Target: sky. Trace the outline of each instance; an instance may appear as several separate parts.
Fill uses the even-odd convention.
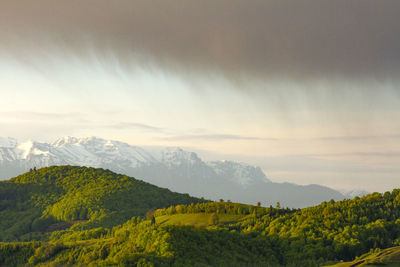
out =
[[[241,161],[260,166],[271,181],[304,184],[322,184],[338,189],[362,189],[370,191],[384,191],[399,187],[400,167],[400,1],[378,0],[266,0],[242,1],[236,0],[172,1],[101,0],[39,1],[1,0],[0,7],[0,136],[16,138],[21,141],[30,139],[51,142],[62,136],[96,136],[142,146],[179,146],[196,152],[206,160],[225,159]]]

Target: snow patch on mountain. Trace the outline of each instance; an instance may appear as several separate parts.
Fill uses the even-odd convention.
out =
[[[0,137],[0,148],[14,148],[17,144],[17,140],[12,138],[6,138]]]
[[[178,147],[167,147],[160,151],[159,155],[158,156],[160,161],[169,167],[173,167],[185,165],[190,165],[192,166],[196,164],[202,163],[201,159],[197,156],[197,154],[193,152],[189,152],[185,151]]]
[[[243,163],[239,163],[230,161],[221,161],[205,162],[199,158],[197,154],[193,152],[186,151],[178,147],[167,147],[160,150],[151,152],[139,147],[130,145],[122,142],[102,139],[95,137],[90,137],[80,138],[68,136],[60,138],[51,144],[29,141],[17,144],[17,140],[1,138],[0,153],[0,161],[21,161],[24,168],[28,169],[34,166],[38,167],[42,167],[50,165],[59,165],[66,164],[108,168],[123,173],[127,173],[129,169],[141,168],[153,166],[157,165],[157,167],[164,166],[167,170],[181,171],[175,175],[184,175],[189,179],[205,179],[214,174],[221,179],[228,180],[242,186],[247,186],[259,182],[270,182],[260,168]],[[2,152],[7,148],[11,149],[11,151]]]
[[[265,175],[261,169],[261,168],[243,163],[241,163],[230,161],[223,160],[219,161],[212,161],[207,163],[216,171],[217,175],[218,174],[225,177],[231,177],[232,181],[243,186],[247,186],[258,182],[267,183],[271,182]]]
[[[280,184],[271,182],[259,167],[243,163],[222,160],[207,162],[198,157],[197,153],[186,151],[178,147],[169,147],[158,149],[146,149],[121,142],[92,137],[79,138],[68,136],[59,139],[52,143],[30,141],[19,143],[13,138],[0,138],[0,179],[10,178],[25,172],[34,167],[38,168],[53,165],[69,165],[95,167],[109,169],[115,172],[122,173],[177,192],[188,193],[194,196],[217,200],[221,198],[255,205],[260,200],[265,206],[274,205],[278,200],[283,206],[294,207],[303,207],[313,205],[331,199],[340,200],[345,197],[339,192],[326,187],[319,186],[300,186],[292,184]]]
[[[69,137],[65,137],[58,140],[53,143],[53,148],[59,157],[66,159],[66,164],[73,164],[80,163],[79,165],[98,167],[108,166],[108,167],[117,171],[122,171],[126,168],[135,168],[141,165],[144,165],[156,162],[153,156],[140,147],[132,146],[128,144],[116,141],[106,140],[94,137],[81,138]]]

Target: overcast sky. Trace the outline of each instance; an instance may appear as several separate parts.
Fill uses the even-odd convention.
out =
[[[267,0],[241,1],[237,0],[169,1],[102,0],[70,1],[18,1],[1,0],[0,5],[0,135],[14,137],[22,141],[28,139],[51,141],[65,135],[102,137],[145,146],[179,146],[196,151],[206,159],[231,159],[260,165],[271,180],[279,182],[287,181],[302,184],[316,183],[338,188],[360,188],[372,191],[390,190],[400,185],[400,2],[396,0],[362,0]]]

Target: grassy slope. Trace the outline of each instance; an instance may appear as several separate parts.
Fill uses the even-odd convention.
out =
[[[400,247],[393,247],[390,248],[371,253],[365,254],[359,257],[355,260],[351,262],[347,262],[339,263],[335,265],[332,265],[332,267],[343,267],[366,266],[382,266],[395,267],[400,266]]]
[[[188,214],[163,215],[155,218],[158,225],[191,225],[197,227],[204,227],[209,226],[210,219],[213,214],[201,213],[192,213]],[[221,214],[218,214],[219,224],[224,224],[235,223],[244,219],[249,216],[243,215]]]

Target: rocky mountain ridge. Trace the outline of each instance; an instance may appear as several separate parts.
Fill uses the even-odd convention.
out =
[[[20,143],[12,138],[0,138],[0,178],[5,179],[15,176],[28,170],[33,167],[39,168],[54,165],[68,165],[98,167],[108,169],[119,173],[126,174],[156,185],[168,188],[175,191],[215,200],[222,199],[254,204],[259,201],[264,205],[274,205],[279,201],[282,205],[292,207],[302,207],[317,204],[323,201],[332,199],[339,200],[344,199],[345,195],[332,189],[317,185],[300,186],[288,183],[274,183],[270,181],[259,167],[243,163],[222,160],[218,161],[204,162],[195,152],[189,152],[177,147],[168,147],[155,152],[137,146],[133,146],[126,143],[93,137],[82,138],[70,137],[63,137],[52,143],[48,143],[33,141],[24,142]]]

